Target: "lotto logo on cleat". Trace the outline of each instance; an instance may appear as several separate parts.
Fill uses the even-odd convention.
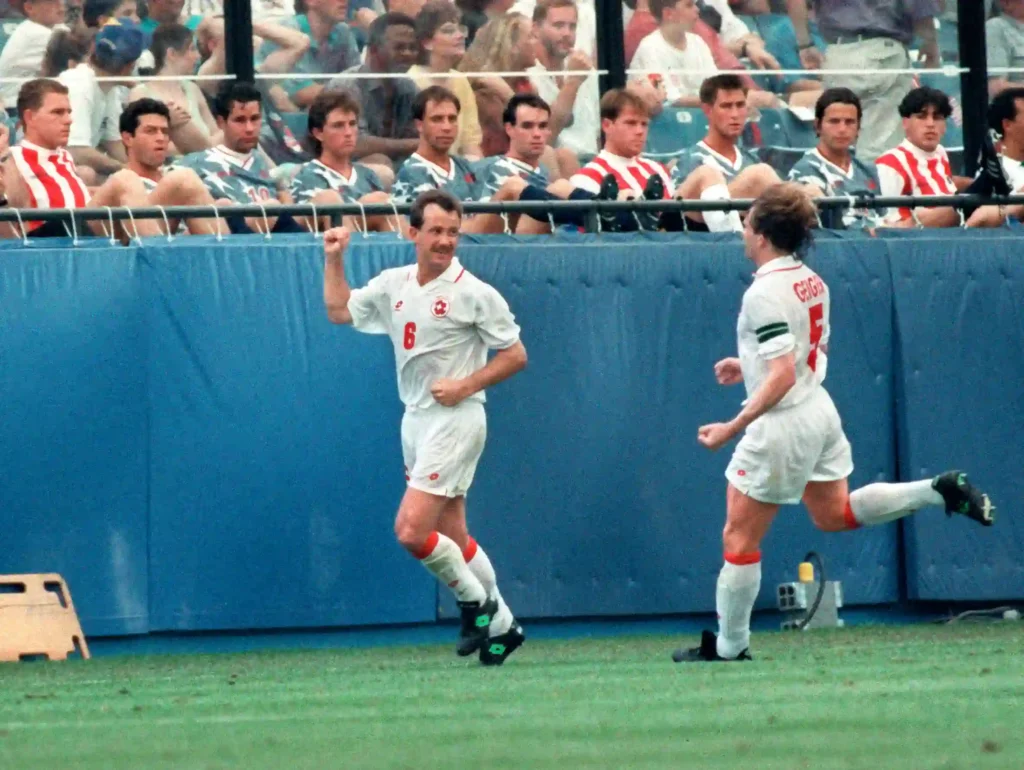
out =
[[[449,302],[443,297],[438,297],[431,306],[431,312],[434,317],[441,318],[447,316],[450,308]]]
[[[500,656],[504,654],[506,650],[506,646],[502,644],[497,643],[491,644],[488,651],[492,655],[496,656]]]
[[[491,620],[490,615],[481,615],[476,618],[475,625],[480,628],[485,628],[490,626]]]

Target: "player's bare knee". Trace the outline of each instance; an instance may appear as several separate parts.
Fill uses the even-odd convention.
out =
[[[826,510],[816,509],[810,509],[809,512],[812,522],[820,531],[831,533],[844,531],[849,529],[842,510],[834,510],[830,508]]]
[[[145,188],[139,176],[132,171],[126,169],[122,169],[109,177],[105,184],[110,186],[118,195],[118,197],[122,197],[127,194],[141,193],[145,194]]]
[[[314,205],[333,205],[343,203],[342,197],[336,190],[320,190],[310,197],[310,202]]]
[[[390,196],[386,193],[382,191],[375,191],[362,196],[358,199],[361,203],[368,204],[375,204],[388,203],[390,200]]]
[[[723,550],[727,553],[752,553],[759,550],[760,542],[757,536],[748,528],[728,520],[723,530]]]
[[[399,544],[406,550],[414,554],[420,552],[424,545],[429,533],[422,532],[406,517],[404,517],[400,514],[396,520],[394,529],[396,538]]]

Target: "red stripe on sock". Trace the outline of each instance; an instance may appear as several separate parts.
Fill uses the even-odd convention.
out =
[[[761,551],[750,553],[732,553],[726,552],[724,555],[724,560],[729,563],[739,566],[755,564],[761,561]]]
[[[422,560],[428,557],[436,547],[439,541],[439,533],[435,531],[430,533],[423,545],[419,550],[414,553],[415,558]]]
[[[467,544],[463,552],[464,559],[467,564],[475,557],[478,549],[478,545],[474,538],[470,536]]]
[[[860,528],[861,524],[857,519],[852,510],[849,500],[847,500],[844,510],[844,521],[848,529],[852,530]]]

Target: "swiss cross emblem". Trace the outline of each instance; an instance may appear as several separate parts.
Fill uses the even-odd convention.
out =
[[[431,307],[431,312],[434,317],[441,318],[446,317],[450,309],[450,303],[443,297],[438,297],[433,303]]]

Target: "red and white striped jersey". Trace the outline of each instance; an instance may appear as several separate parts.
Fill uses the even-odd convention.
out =
[[[66,148],[52,150],[24,141],[9,150],[30,197],[30,207],[39,209],[82,208],[87,205],[91,197],[87,186],[78,174],[73,159]]]
[[[614,176],[618,184],[620,192],[629,191],[638,195],[642,194],[646,181],[654,174],[661,175],[664,186],[666,199],[671,196],[673,189],[670,177],[666,169],[658,162],[638,156],[633,158],[627,158],[602,150],[597,156],[570,178],[570,183],[575,187],[594,194],[599,192],[602,180],[609,174]]]
[[[880,184],[880,195],[886,196],[913,195],[917,196],[940,195],[951,195],[956,193],[950,162],[945,149],[940,145],[932,152],[926,152],[915,146],[908,140],[904,140],[901,144],[877,158],[876,163]],[[890,211],[889,219],[911,219],[910,208],[901,208],[897,211]]]

